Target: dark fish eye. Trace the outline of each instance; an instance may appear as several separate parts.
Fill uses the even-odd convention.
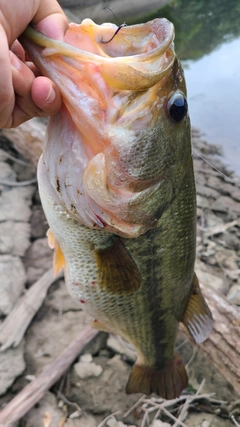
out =
[[[186,115],[188,110],[188,106],[187,101],[185,97],[182,92],[176,92],[169,100],[167,106],[170,117],[176,122],[179,122],[183,120],[183,119]]]

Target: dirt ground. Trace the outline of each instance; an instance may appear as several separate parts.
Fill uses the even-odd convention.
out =
[[[35,169],[15,151],[10,141],[1,136],[0,143],[0,276],[1,280],[0,297],[0,340],[3,350],[0,354],[0,404],[1,409],[66,348],[84,326],[90,323],[90,319],[68,294],[63,279],[55,281],[51,286],[44,300],[19,344],[14,336],[19,327],[16,323],[6,329],[6,320],[29,288],[51,268],[52,252],[47,243],[46,233],[48,226],[40,203],[35,176]],[[95,427],[104,425],[108,427],[139,426],[166,427],[174,424],[166,410],[171,414],[176,415],[183,410],[181,399],[162,410],[162,400],[146,398],[134,406],[142,395],[125,395],[125,386],[135,355],[116,337],[101,332],[83,351],[63,376],[26,415],[13,425],[28,427],[64,426]],[[230,302],[240,305],[240,195],[239,186],[233,181],[239,179],[225,169],[217,147],[208,145],[198,131],[193,130],[193,151],[197,186],[198,226],[196,270],[201,280],[223,293]],[[239,410],[238,401],[239,397],[221,375],[190,344],[179,337],[178,349],[187,365],[189,385],[183,396],[193,396],[192,400],[187,406],[187,416],[182,425],[189,426],[232,426],[231,414],[238,420]],[[206,397],[197,399],[194,395],[198,389]],[[219,170],[213,169],[199,154]],[[108,418],[102,425],[103,420],[112,414],[116,414]]]

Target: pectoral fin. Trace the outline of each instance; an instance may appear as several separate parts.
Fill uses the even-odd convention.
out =
[[[56,240],[50,228],[47,232],[48,242],[50,248],[54,249],[53,261],[54,277],[56,277],[65,266],[65,261],[64,256],[59,244]]]
[[[192,293],[190,297],[185,311],[182,319],[181,320],[187,329],[189,333],[194,340],[197,344],[201,343],[206,340],[209,336],[213,326],[213,321],[211,313],[203,296],[199,284],[198,279],[195,273],[194,274],[192,285]]]
[[[137,266],[133,260],[125,247],[119,238],[115,237],[111,245],[103,249],[99,249],[95,250],[95,255],[98,272],[98,281],[99,287],[107,292],[120,295],[131,294],[138,290],[141,285],[141,276]]]

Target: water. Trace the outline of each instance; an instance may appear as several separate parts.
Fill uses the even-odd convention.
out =
[[[207,141],[219,144],[223,147],[223,151],[226,162],[232,170],[240,174],[240,77],[239,73],[240,67],[240,37],[230,43],[224,44],[218,49],[196,61],[189,61],[184,64],[186,78],[188,90],[188,100],[192,125],[198,128],[205,134]]]
[[[175,0],[165,7],[157,10],[143,17],[138,18],[138,20],[147,20],[156,17],[166,17],[174,23],[176,31],[175,45],[177,53],[182,61],[185,71],[188,90],[188,99],[192,125],[201,131],[209,142],[222,145],[226,162],[236,173],[240,174],[240,0]]]

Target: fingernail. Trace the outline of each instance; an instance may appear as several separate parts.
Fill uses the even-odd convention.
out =
[[[45,100],[45,101],[47,104],[52,103],[55,99],[56,98],[56,94],[53,88],[51,87],[47,96]]]
[[[19,59],[14,53],[10,51],[9,53],[10,57],[10,62],[13,67],[17,69],[21,69],[20,68],[22,64],[22,63]]]

